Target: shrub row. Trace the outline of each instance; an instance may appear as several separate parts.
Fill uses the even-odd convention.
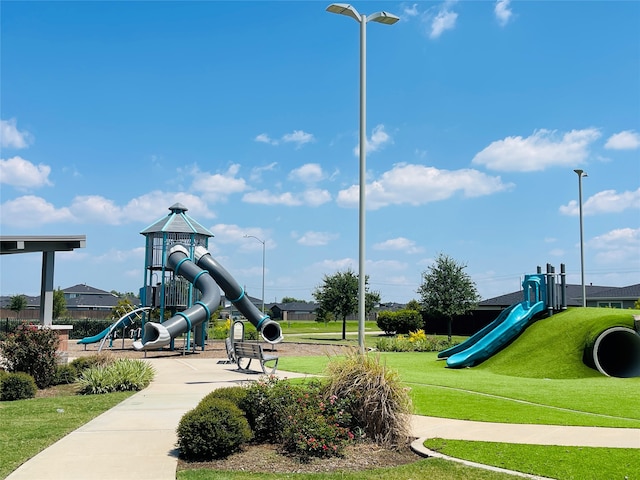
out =
[[[409,335],[398,335],[393,337],[379,338],[376,342],[376,350],[384,352],[438,352],[455,345],[446,338],[439,338],[435,336],[427,336],[422,329],[416,332],[410,332]]]
[[[409,309],[404,309],[393,312],[385,311],[379,313],[377,319],[377,326],[387,334],[408,334],[409,332],[418,330],[423,328],[423,320],[420,312]]]

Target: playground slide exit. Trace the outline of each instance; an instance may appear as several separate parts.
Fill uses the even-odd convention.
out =
[[[146,350],[159,348],[170,344],[172,339],[209,319],[212,311],[216,309],[220,302],[220,289],[210,274],[193,263],[189,257],[187,249],[181,245],[176,245],[169,250],[167,264],[177,275],[181,275],[195,286],[202,294],[201,299],[188,309],[175,315],[163,323],[145,322],[142,339],[134,342],[133,347],[137,350]]]

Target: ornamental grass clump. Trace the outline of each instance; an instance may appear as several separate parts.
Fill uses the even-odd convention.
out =
[[[356,351],[342,359],[331,361],[327,366],[329,380],[324,393],[330,397],[350,399],[349,408],[353,426],[362,430],[366,436],[380,445],[389,448],[400,448],[406,445],[410,438],[410,417],[412,406],[408,391],[401,383],[398,373],[381,364],[379,356],[362,354]]]
[[[149,363],[139,360],[122,358],[115,361],[105,366],[98,366],[89,368],[83,371],[78,380],[80,394],[100,394],[121,391],[139,391],[148,386],[153,379],[155,372],[153,368]]]

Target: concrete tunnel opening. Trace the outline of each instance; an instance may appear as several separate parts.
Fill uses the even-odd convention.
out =
[[[614,327],[603,331],[598,336],[590,352],[586,359],[588,364],[607,376],[623,378],[640,377],[640,336],[637,332],[630,328],[624,327]]]

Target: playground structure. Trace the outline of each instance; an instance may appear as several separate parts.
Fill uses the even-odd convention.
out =
[[[133,343],[135,350],[146,350],[158,348],[169,345],[176,336],[187,333],[209,319],[213,310],[219,305],[220,299],[219,285],[227,296],[243,315],[251,322],[266,341],[272,344],[278,343],[283,340],[280,325],[261,312],[245,296],[244,291],[227,271],[211,257],[210,253],[201,245],[195,248],[195,262],[190,259],[187,248],[182,245],[175,245],[170,249],[167,259],[167,266],[195,286],[201,292],[201,299],[197,301],[189,308],[179,313],[162,323],[150,322],[145,323],[142,339]]]
[[[547,293],[545,275],[536,274],[534,275],[526,275],[523,282],[524,300],[503,310],[495,320],[462,343],[454,346],[439,353],[437,358],[446,358],[448,368],[459,368],[477,365],[496,353],[519,335],[536,316],[547,310]]]
[[[496,319],[463,342],[439,353],[437,358],[446,359],[447,367],[452,368],[472,367],[486,360],[512,342],[532,323],[539,318],[552,315],[558,311],[566,310],[565,283],[565,265],[561,265],[560,281],[557,285],[555,269],[547,263],[547,272],[543,274],[539,266],[535,275],[526,275],[523,284],[523,300],[504,309]],[[597,334],[594,342],[585,348],[582,362],[606,376],[626,378],[640,376],[640,317],[635,322],[635,329],[622,326],[612,326]]]
[[[83,339],[78,342],[85,345],[101,341],[100,351],[108,338],[112,347],[114,333],[131,325],[134,314],[141,320],[142,336],[132,343],[135,350],[157,349],[168,346],[173,350],[175,338],[186,333],[185,347],[190,344],[193,333],[193,345],[204,348],[208,321],[221,303],[220,287],[224,292],[226,297],[256,328],[259,333],[268,343],[275,344],[283,340],[280,325],[258,309],[245,294],[244,290],[235,280],[208,252],[208,239],[214,235],[187,214],[187,208],[178,202],[169,208],[170,214],[152,224],[140,233],[146,237],[144,286],[140,290],[141,306],[128,313],[97,335]],[[159,321],[151,321],[150,314],[153,309],[155,318]]]

